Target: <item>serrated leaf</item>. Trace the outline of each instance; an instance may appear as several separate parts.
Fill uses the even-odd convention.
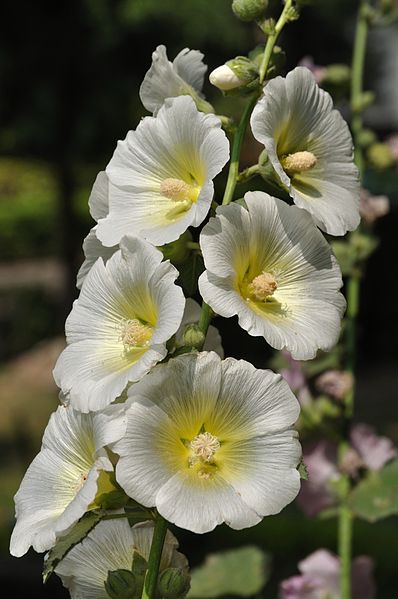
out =
[[[375,522],[383,518],[393,515],[398,514],[398,459],[396,459],[377,472],[371,472],[361,481],[349,495],[348,504],[354,514],[370,522]]]
[[[74,546],[84,539],[87,535],[96,525],[101,519],[103,513],[97,512],[87,512],[67,534],[59,539],[54,547],[50,550],[45,559],[43,570],[43,582],[45,583],[54,570],[57,565]]]
[[[189,599],[201,599],[221,597],[225,595],[236,595],[247,597],[258,594],[268,581],[270,561],[266,554],[258,548],[253,546],[247,546],[241,548],[208,555],[205,564],[191,571],[191,588],[188,594]]]
[[[194,296],[198,288],[197,282],[200,275],[204,270],[204,262],[202,256],[197,252],[192,252],[187,260],[178,267],[180,274],[178,280],[187,296]]]

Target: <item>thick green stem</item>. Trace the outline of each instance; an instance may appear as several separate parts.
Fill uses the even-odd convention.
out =
[[[155,525],[148,563],[148,567],[145,579],[142,595],[142,599],[155,599],[161,558],[165,539],[167,531],[167,522],[163,517],[158,514],[155,521]]]

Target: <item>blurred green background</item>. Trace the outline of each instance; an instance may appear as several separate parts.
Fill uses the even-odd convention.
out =
[[[63,323],[76,296],[75,275],[82,260],[81,243],[92,224],[86,203],[96,173],[105,167],[119,139],[124,138],[128,129],[134,128],[145,113],[137,92],[157,44],[165,43],[171,60],[184,46],[202,50],[210,70],[232,57],[249,52],[262,38],[254,26],[238,22],[231,13],[229,0],[64,0],[54,1],[2,0],[0,24],[0,450],[0,572],[2,593],[19,597],[68,597],[55,576],[44,588],[41,583],[41,557],[32,552],[18,560],[8,556],[8,540],[14,522],[12,498],[30,461],[40,448],[41,436],[50,414],[57,406],[57,392],[50,373],[63,345]],[[398,442],[397,406],[397,287],[396,283],[398,174],[393,168],[386,173],[367,172],[367,187],[377,193],[388,193],[392,204],[391,213],[376,225],[382,242],[369,263],[367,276],[362,285],[359,342],[359,385],[357,419],[373,424]],[[272,578],[263,595],[277,598],[277,581],[296,573],[296,562],[318,547],[336,548],[335,521],[310,521],[293,505],[279,516],[269,518],[254,529],[238,533],[222,527],[200,539],[183,531],[176,532],[192,564],[199,564],[208,551],[254,542],[273,554]],[[289,26],[281,41],[288,54],[286,69],[293,68],[302,57],[311,55],[316,63],[350,62],[356,2],[349,0],[324,0],[306,8],[300,21]],[[357,523],[354,552],[374,556],[380,598],[393,598],[398,547],[398,520],[390,519],[374,526]],[[383,101],[398,91],[398,28],[372,34],[366,83]],[[225,340],[226,355],[249,358],[263,368],[270,356],[263,341],[247,337],[232,320],[218,323]],[[381,138],[398,130],[398,114],[386,103],[368,111],[369,125],[375,125]],[[209,99],[224,112],[240,110],[224,99],[207,83],[205,89]],[[243,163],[250,165],[259,151],[251,141],[245,145]]]

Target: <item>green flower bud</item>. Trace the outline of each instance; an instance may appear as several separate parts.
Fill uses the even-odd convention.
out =
[[[180,599],[186,595],[190,587],[190,576],[186,571],[180,568],[167,568],[160,574],[158,582],[158,590],[162,598],[169,599]]]
[[[243,21],[248,22],[253,21],[261,17],[265,12],[268,7],[268,0],[233,0],[232,5],[232,10],[237,18]]]
[[[205,340],[205,336],[203,332],[199,328],[198,324],[191,324],[186,327],[183,338],[184,346],[192,347],[194,348],[201,349]]]
[[[189,254],[189,249],[186,243],[192,241],[192,237],[191,233],[187,229],[177,240],[167,244],[158,248],[162,251],[165,259],[169,259],[173,264],[179,264],[185,261]]]
[[[383,143],[373,143],[369,148],[367,152],[367,156],[372,166],[378,169],[385,169],[391,167],[394,163],[394,158],[390,149],[389,146]]]
[[[357,139],[358,143],[360,146],[365,148],[377,142],[377,138],[375,133],[372,130],[368,129],[362,129],[359,133]]]
[[[136,577],[131,571],[123,569],[112,571],[108,571],[108,577],[104,584],[107,593],[111,599],[130,599],[135,596],[136,586]]]
[[[332,84],[338,86],[345,84],[349,82],[351,77],[351,70],[349,66],[344,64],[331,64],[325,68],[324,75],[322,83]]]

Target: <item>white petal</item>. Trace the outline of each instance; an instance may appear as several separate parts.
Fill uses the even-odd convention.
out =
[[[222,383],[216,409],[217,415],[217,430],[222,430],[223,421],[229,429],[235,421],[237,430],[245,429],[247,434],[251,436],[261,434],[277,432],[293,425],[298,418],[300,409],[298,402],[285,380],[280,375],[268,370],[257,369],[247,361],[228,358],[222,362]]]
[[[236,456],[232,455],[227,467],[234,473],[228,480],[245,503],[262,516],[265,516],[278,513],[297,496],[300,488],[300,475],[296,468],[301,457],[301,447],[295,438],[297,434],[293,430],[286,431],[242,441],[236,444]]]
[[[210,481],[203,481],[199,479],[193,483],[191,475],[178,473],[161,488],[156,499],[157,509],[166,519],[180,527],[196,533],[203,533],[211,531],[218,525],[224,522],[233,528],[238,530],[255,525],[261,520],[260,516],[245,503],[231,485],[220,477],[216,476]]]
[[[109,570],[126,569],[131,569],[133,555],[133,534],[127,520],[117,520],[100,522],[81,543],[71,549],[66,556],[57,566],[55,571],[61,578],[64,585],[69,589],[72,599],[109,599],[104,586]]]
[[[145,108],[150,112],[156,114],[161,107],[166,98],[177,96],[186,92],[187,85],[185,85],[183,80],[168,59],[165,46],[161,45],[156,48],[152,55],[152,64],[145,76],[140,88],[140,98]]]
[[[97,227],[93,227],[83,242],[83,250],[85,257],[85,259],[77,274],[77,281],[76,285],[79,289],[81,288],[85,278],[99,257],[102,258],[105,264],[118,248],[118,246],[107,247],[103,245],[96,236],[96,231]]]
[[[173,67],[181,78],[190,85],[198,92],[202,91],[204,81],[204,77],[208,67],[203,62],[204,55],[199,50],[190,50],[186,47],[177,55],[173,62]]]
[[[159,445],[159,431],[168,428],[169,424],[168,416],[158,407],[154,405],[145,405],[137,400],[127,409],[127,426],[125,436],[112,447],[113,451],[120,456],[116,468],[116,479],[125,491],[139,503],[149,507],[155,506],[156,496],[159,488],[173,475],[173,471],[168,467],[167,460],[161,455]]]
[[[109,210],[109,202],[108,198],[109,188],[109,183],[108,178],[105,172],[101,170],[98,174],[94,183],[88,202],[91,215],[97,223],[100,218],[104,218],[107,214]]]

